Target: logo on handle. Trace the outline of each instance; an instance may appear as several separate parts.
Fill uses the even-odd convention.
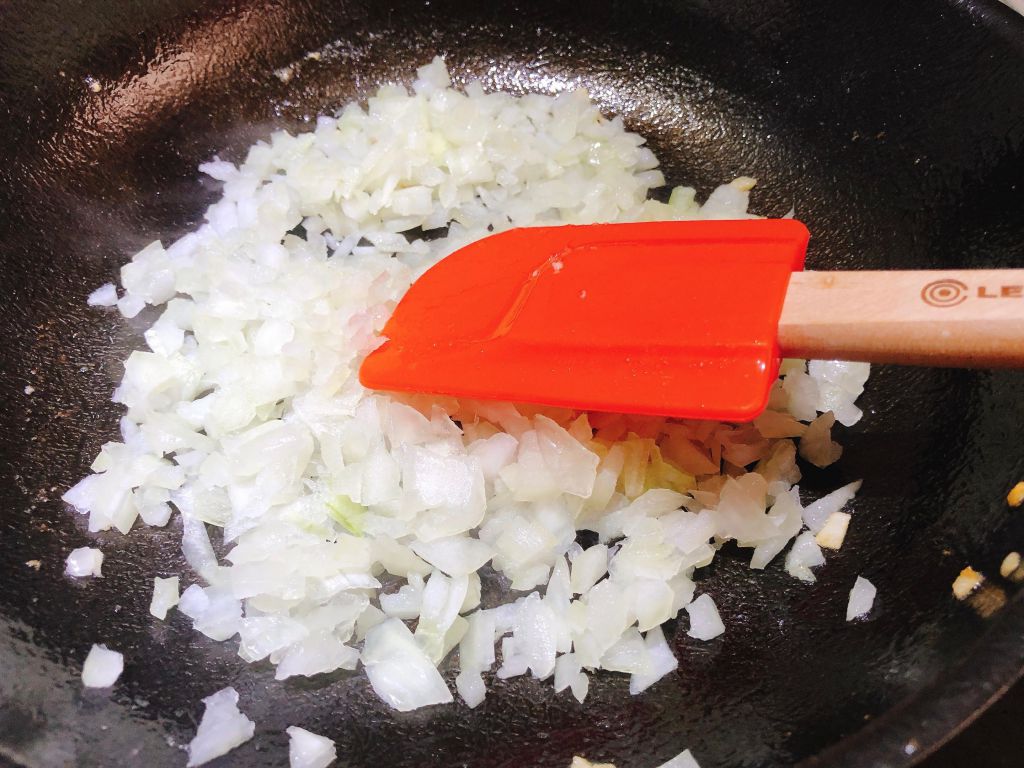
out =
[[[968,286],[959,280],[951,279],[941,279],[926,284],[921,291],[921,297],[924,302],[932,306],[941,308],[957,306],[965,301],[968,295]]]
[[[971,288],[959,280],[948,278],[944,278],[927,283],[922,289],[920,294],[923,301],[931,306],[939,308],[953,307],[963,303],[967,298],[978,299],[1024,299],[1024,284],[981,285]]]

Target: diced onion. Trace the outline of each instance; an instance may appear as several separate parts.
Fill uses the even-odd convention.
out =
[[[432,704],[452,702],[452,696],[432,661],[416,642],[412,634],[400,620],[392,618],[373,628],[367,635],[361,658],[370,682],[378,696],[398,711],[407,711]]]
[[[92,292],[88,297],[87,302],[89,306],[108,307],[116,305],[118,300],[116,289],[112,283],[106,283]]]
[[[165,578],[155,577],[153,593],[149,611],[152,615],[159,619],[164,620],[169,609],[177,605],[179,601],[179,576]]]
[[[703,594],[685,607],[690,619],[690,628],[687,634],[701,640],[710,640],[722,634],[725,628],[711,595]]]
[[[700,768],[698,763],[689,750],[684,750],[683,752],[657,768]]]
[[[853,587],[850,592],[846,615],[846,620],[850,621],[865,616],[871,611],[877,591],[875,586],[865,578],[858,576]]]
[[[694,597],[694,571],[711,564],[726,540],[748,550],[751,569],[767,569],[784,551],[786,571],[809,582],[824,559],[820,546],[840,546],[858,481],[802,507],[798,486],[803,460],[826,467],[842,452],[833,435],[862,416],[855,404],[870,368],[858,362],[785,360],[766,412],[751,424],[672,420],[463,399],[368,392],[359,384],[358,366],[378,346],[389,314],[413,281],[458,247],[508,228],[601,222],[747,218],[752,178],[741,177],[712,191],[702,206],[691,186],[651,195],[664,181],[653,152],[618,120],[605,119],[583,89],[551,96],[487,93],[478,81],[456,91],[443,61],[437,59],[417,71],[412,87],[385,85],[365,104],[350,104],[300,133],[279,131],[254,145],[238,165],[215,157],[200,167],[223,188],[199,227],[171,243],[151,242],[120,269],[122,292],[106,284],[88,300],[134,318],[149,306],[157,316],[144,335],[145,347],[129,354],[113,400],[125,407],[118,440],[104,444],[88,475],[62,496],[98,531],[181,526],[181,551],[189,570],[179,599],[179,577],[155,578],[150,613],[162,620],[173,606],[209,639],[235,642],[242,660],[270,662],[278,680],[364,667],[375,693],[399,711],[453,701],[438,668],[458,647],[457,693],[472,708],[485,700],[484,676],[551,678],[557,690],[584,702],[591,674],[603,668],[630,675],[630,691],[637,695],[674,670],[678,664],[660,626],[687,610],[690,637],[710,641],[725,629],[711,596]],[[252,723],[237,711],[237,694],[228,689],[212,696],[189,755],[194,766],[252,737]],[[313,766],[329,754],[322,737],[292,728],[293,751],[309,745]],[[98,554],[75,552],[68,573],[99,573]],[[501,583],[520,594],[495,601],[490,585]]]
[[[123,654],[109,649],[104,645],[93,645],[84,663],[81,676],[84,687],[104,688],[113,686],[123,671],[124,665]]]
[[[325,737],[296,726],[290,726],[285,730],[289,736],[289,768],[325,768],[337,758],[337,751],[334,742]]]
[[[207,697],[202,700],[205,708],[195,736],[188,745],[188,768],[202,765],[228,752],[252,738],[255,731],[255,723],[240,712],[237,705],[239,698],[238,694],[233,687],[227,687]]]
[[[82,547],[74,549],[67,557],[65,572],[70,576],[77,578],[92,576],[98,577],[102,576],[101,570],[104,556],[101,550],[87,547]]]

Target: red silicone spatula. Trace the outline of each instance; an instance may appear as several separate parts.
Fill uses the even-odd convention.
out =
[[[782,356],[966,367],[1024,367],[1024,270],[984,270],[801,272],[809,231],[794,219],[616,224],[515,229],[488,237],[450,254],[413,284],[382,331],[387,340],[363,362],[359,377],[366,387],[564,406],[578,409],[741,421],[755,418],[764,408]]]

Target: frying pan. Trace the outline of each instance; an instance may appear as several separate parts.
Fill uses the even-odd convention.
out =
[[[912,764],[950,736],[1020,675],[1024,661],[1024,608],[1018,588],[995,575],[1005,553],[1024,544],[1024,522],[1004,504],[1007,487],[1024,477],[1024,378],[1020,373],[877,369],[862,402],[868,415],[843,435],[847,455],[827,471],[805,468],[804,490],[816,494],[864,477],[847,543],[809,586],[789,578],[777,564],[756,574],[731,547],[698,577],[720,607],[728,630],[712,643],[697,643],[669,625],[680,669],[639,698],[628,696],[625,676],[596,674],[585,706],[529,678],[495,683],[484,705],[471,711],[461,704],[398,715],[377,700],[359,673],[281,684],[266,665],[246,666],[228,645],[194,635],[181,615],[159,623],[147,613],[152,576],[184,571],[175,527],[90,536],[58,496],[82,475],[101,443],[117,436],[111,388],[142,327],[85,307],[86,294],[115,275],[126,256],[154,238],[170,239],[194,227],[218,190],[194,171],[215,153],[232,160],[275,127],[302,130],[314,118],[443,53],[458,81],[477,76],[490,88],[551,93],[584,84],[603,108],[649,138],[670,183],[693,182],[702,193],[742,172],[759,178],[753,210],[777,216],[794,207],[813,232],[809,268],[1007,267],[1024,265],[1024,21],[996,3],[868,0],[823,3],[807,0],[516,2],[341,0],[112,0],[102,3],[9,0],[0,6],[0,249],[3,298],[0,315],[0,756],[28,766],[179,766],[200,714],[199,698],[230,684],[239,689],[243,710],[258,722],[256,737],[217,766],[279,766],[286,760],[285,726],[297,724],[337,740],[340,766],[567,766],[573,753],[631,768],[653,767],[688,746],[705,766],[900,766]],[[105,642],[126,654],[126,671],[113,691],[82,691],[79,665],[92,642]],[[72,584],[61,575],[66,552],[92,540],[107,553],[103,580]],[[985,611],[951,599],[950,582],[967,563],[988,574],[995,596]],[[877,606],[867,622],[844,622],[846,594],[859,573],[879,586]]]

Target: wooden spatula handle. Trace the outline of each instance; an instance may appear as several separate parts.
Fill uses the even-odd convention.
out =
[[[794,357],[961,367],[1024,367],[1024,269],[988,270],[796,272],[791,277],[779,325],[779,340],[784,357]]]

